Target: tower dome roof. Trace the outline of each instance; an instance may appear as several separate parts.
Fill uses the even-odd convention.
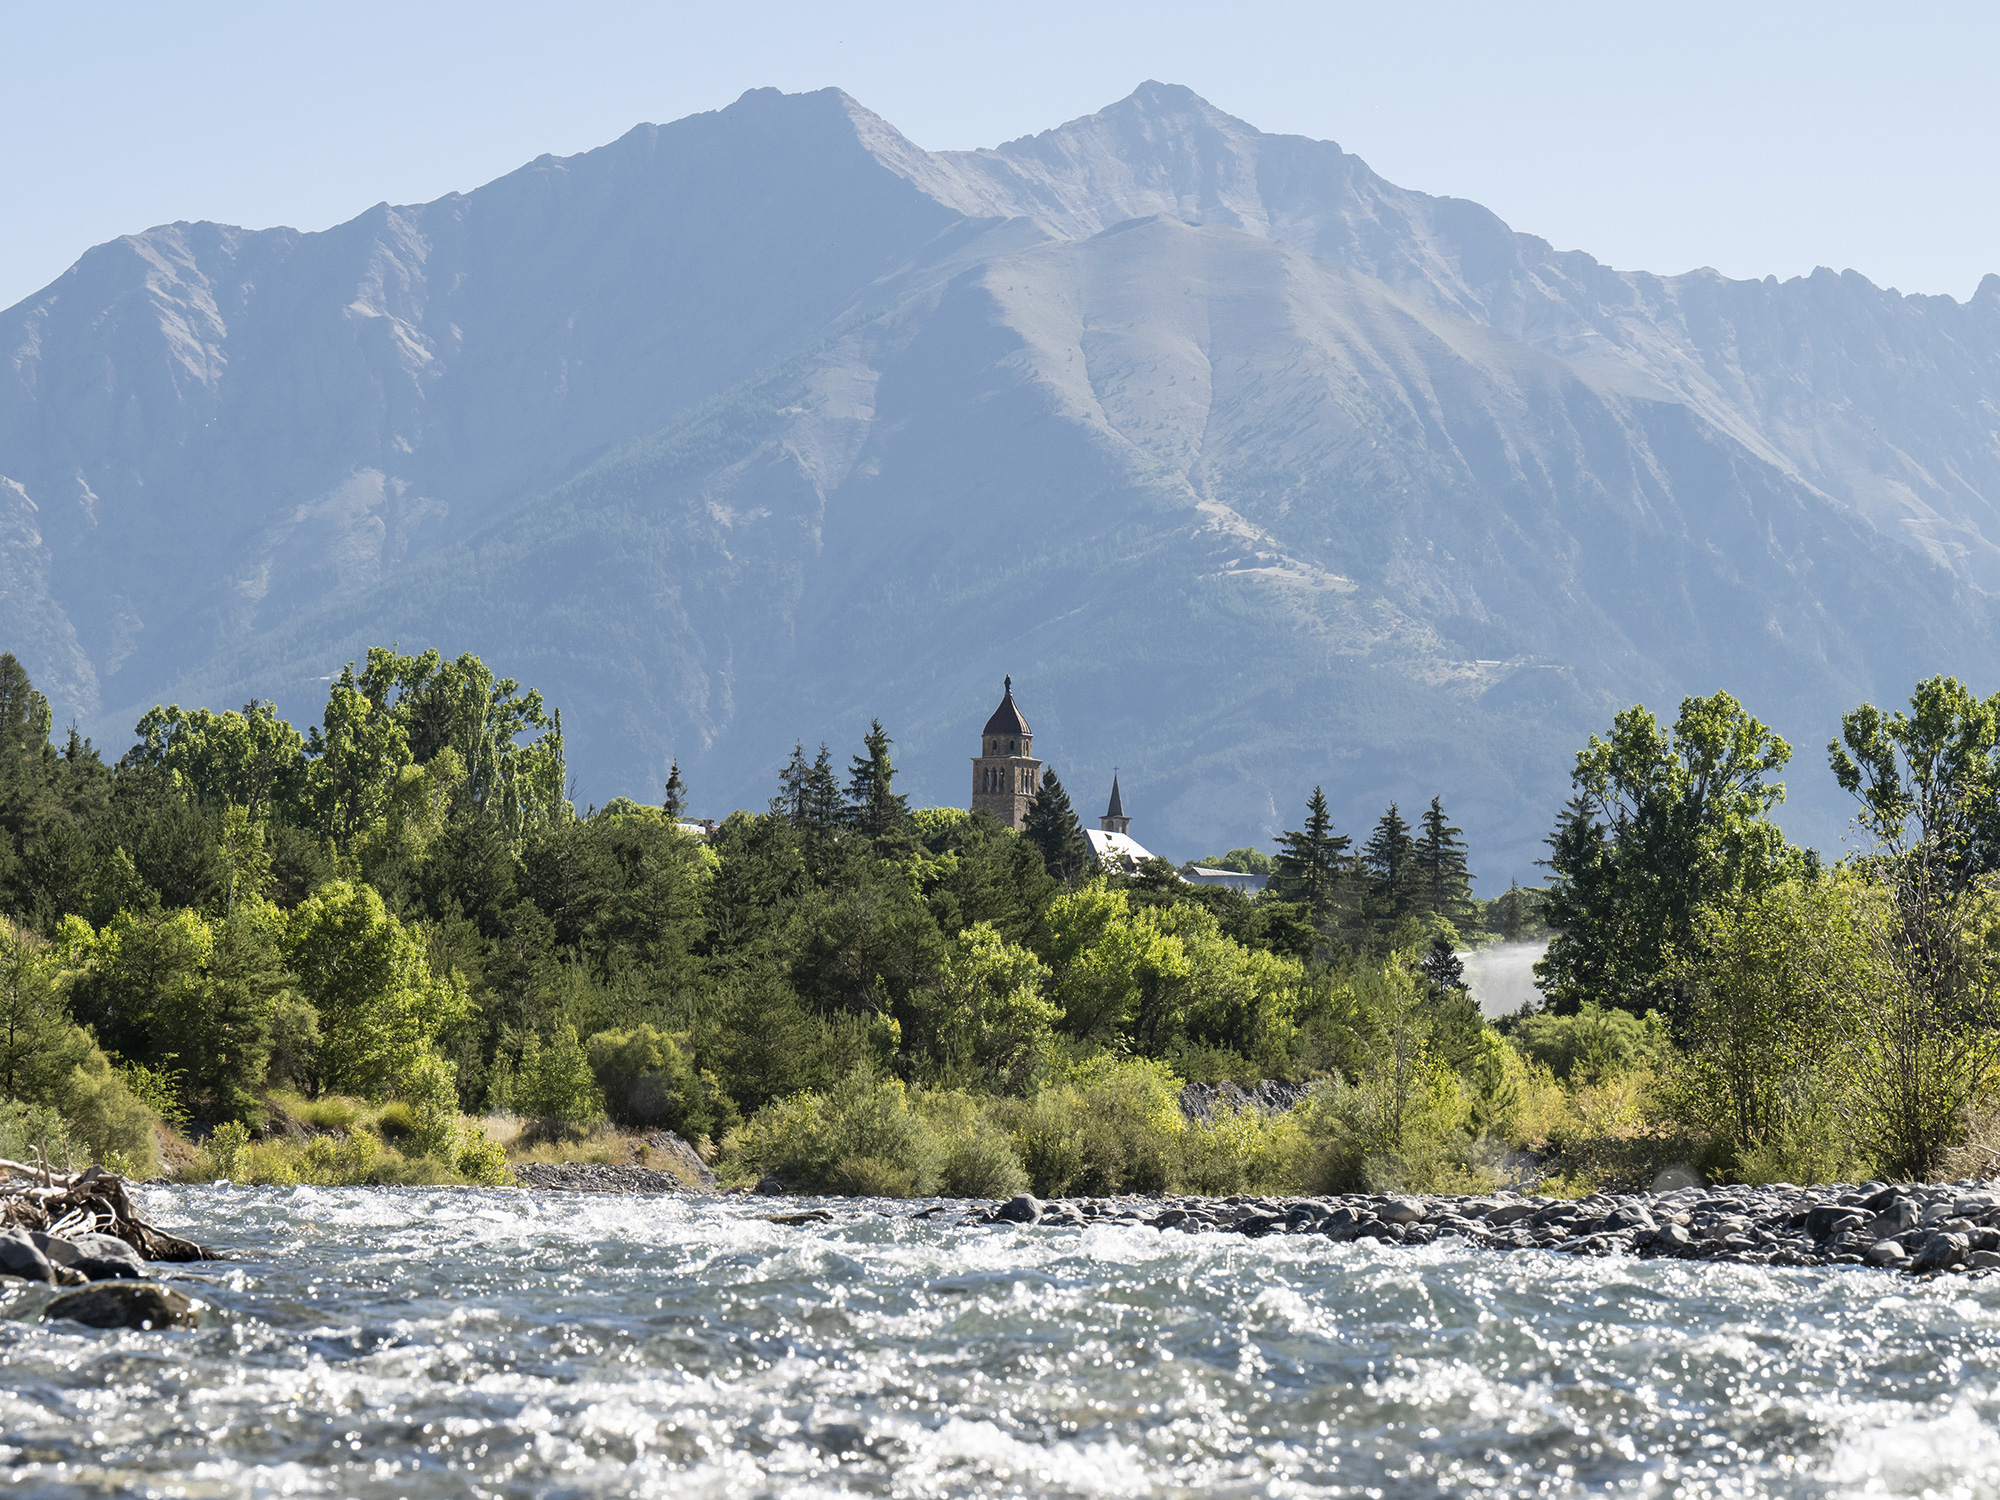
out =
[[[987,722],[982,733],[986,735],[1014,735],[1025,736],[1031,733],[1030,727],[1016,704],[1011,691],[1011,675],[1005,679],[1003,700]]]

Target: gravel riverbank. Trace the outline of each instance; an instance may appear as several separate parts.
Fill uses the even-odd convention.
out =
[[[1189,1233],[1316,1234],[1338,1242],[1362,1239],[1420,1245],[1449,1236],[1498,1250],[1533,1248],[1588,1255],[1628,1254],[1800,1266],[1853,1263],[1912,1272],[1982,1272],[2000,1268],[2000,1192],[1981,1182],[1950,1184],[1686,1188],[1659,1194],[1600,1194],[1574,1201],[1503,1194],[1485,1196],[1359,1195],[1295,1198],[1060,1199],[1043,1202],[1024,1196],[971,1215],[967,1223],[1067,1226],[1119,1221]]]

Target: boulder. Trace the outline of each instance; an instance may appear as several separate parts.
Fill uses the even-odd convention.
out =
[[[1022,1194],[1010,1199],[995,1210],[995,1218],[1012,1223],[1034,1224],[1040,1221],[1042,1214],[1042,1207],[1039,1201],[1030,1194]]]
[[[74,1269],[91,1281],[144,1279],[146,1263],[131,1246],[114,1236],[85,1232],[70,1239],[32,1231],[31,1239],[52,1265]]]
[[[1392,1200],[1379,1210],[1378,1217],[1388,1224],[1409,1224],[1419,1222],[1425,1217],[1425,1209],[1421,1204],[1408,1200]]]
[[[52,1264],[27,1231],[16,1228],[0,1230],[0,1274],[54,1285],[58,1279]]]
[[[1834,1237],[1848,1229],[1863,1222],[1864,1216],[1848,1206],[1839,1204],[1821,1204],[1810,1209],[1807,1215],[1806,1229],[1814,1240],[1823,1241]]]
[[[56,1297],[43,1312],[44,1319],[76,1321],[95,1328],[157,1329],[198,1326],[199,1315],[188,1296],[153,1282],[107,1281]]]
[[[1965,1236],[1941,1231],[1930,1234],[1909,1269],[1914,1273],[1949,1269],[1964,1260],[1968,1252]]]

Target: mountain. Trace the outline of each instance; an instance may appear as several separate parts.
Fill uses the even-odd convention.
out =
[[[976,734],[1011,671],[1043,752],[1087,812],[1119,765],[1137,837],[1179,858],[1273,836],[1323,782],[1346,829],[1442,793],[1487,880],[1530,879],[1576,748],[1619,707],[1727,687],[1796,743],[1788,825],[1832,847],[1847,817],[1819,750],[1854,702],[1898,700],[1933,670],[1980,680],[2000,638],[2000,276],[1964,302],[1879,289],[1852,272],[1764,282],[1620,272],[1513,230],[1477,204],[1397,188],[1332,143],[1263,134],[1181,88],[1151,83],[1099,114],[987,151],[925,153],[843,93],[752,91],[736,103],[417,207],[379,206],[322,234],[175,223],[94,248],[54,284],[0,315],[0,631],[58,707],[115,750],[154,701],[229,705],[264,696],[309,719],[329,671],[373,642],[472,650],[561,703],[580,797],[656,799],[670,757],[688,774],[698,812],[762,805],[794,740],[850,746],[879,714],[914,802],[964,803]]]

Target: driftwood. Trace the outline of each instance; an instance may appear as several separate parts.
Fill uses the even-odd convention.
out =
[[[28,1164],[0,1158],[0,1226],[40,1230],[64,1239],[91,1232],[109,1234],[129,1244],[144,1260],[181,1262],[225,1258],[218,1252],[160,1230],[138,1215],[131,1204],[123,1177],[96,1165],[77,1173],[54,1171],[45,1160]]]

